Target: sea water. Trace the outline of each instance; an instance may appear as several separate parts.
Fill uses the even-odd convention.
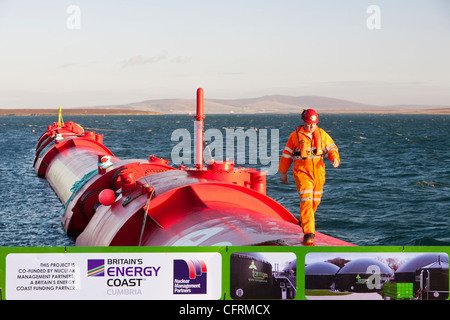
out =
[[[450,245],[450,115],[436,115],[321,114],[319,126],[329,133],[339,148],[341,159],[341,166],[335,169],[326,158],[326,182],[321,203],[316,213],[316,231],[362,246],[433,245]],[[16,117],[0,117],[0,246],[73,246],[75,241],[66,235],[61,224],[62,205],[46,180],[37,177],[34,170],[35,148],[39,137],[56,119],[50,116],[36,116]],[[171,160],[169,164],[178,167],[171,159],[171,152],[180,141],[173,141],[172,133],[179,128],[187,129],[194,136],[194,117],[185,115],[123,116],[108,116],[65,116],[64,120],[75,121],[87,129],[104,134],[104,143],[119,159],[147,159],[150,154]],[[205,115],[205,130],[218,129],[226,137],[226,130],[236,128],[257,130],[266,129],[278,134],[278,153],[275,158],[279,158],[290,134],[300,123],[299,116],[290,114],[250,115],[233,114],[229,115]],[[287,184],[281,184],[278,174],[267,174],[267,195],[279,202],[298,218],[299,214],[299,200],[290,168]],[[259,162],[255,164],[243,163],[238,166],[259,168],[267,167]],[[247,142],[247,161],[250,149]]]

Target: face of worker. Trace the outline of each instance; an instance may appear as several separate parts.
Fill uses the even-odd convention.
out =
[[[309,123],[305,121],[303,121],[304,123],[304,128],[306,132],[313,133],[316,128],[316,124],[312,123]]]

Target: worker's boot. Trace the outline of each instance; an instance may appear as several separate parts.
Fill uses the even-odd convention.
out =
[[[303,240],[303,244],[307,246],[312,246],[314,245],[314,241],[315,235],[314,233],[307,233],[309,234],[305,234]]]

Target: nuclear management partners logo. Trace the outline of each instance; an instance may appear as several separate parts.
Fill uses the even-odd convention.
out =
[[[202,260],[180,260],[176,259],[178,260],[174,260],[173,289],[173,294],[206,294],[207,290],[206,288],[207,284],[207,268],[205,262]]]

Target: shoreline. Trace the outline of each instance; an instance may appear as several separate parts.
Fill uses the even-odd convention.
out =
[[[363,110],[322,110],[319,112],[326,114],[326,113],[331,114],[389,114],[415,114],[444,115],[450,115],[450,108],[439,108],[433,109],[408,109],[388,110],[390,109],[383,110],[379,109]]]
[[[78,109],[72,108],[63,109],[63,116],[66,115],[162,115],[163,113],[158,112],[137,110],[117,109],[105,109],[97,108],[99,109],[82,108]],[[0,116],[58,116],[58,109],[33,109],[0,109]]]
[[[450,108],[422,109],[409,109],[387,110],[374,109],[364,110],[330,110],[317,108],[319,113],[328,114],[411,114],[448,115],[450,114]],[[72,108],[72,109],[63,109],[63,115],[75,115],[80,116],[84,115],[88,116],[93,115],[162,115],[165,113],[159,112],[138,110],[120,109],[106,109],[96,108],[98,109],[82,108],[78,109]],[[0,109],[0,116],[58,116],[58,109]],[[236,112],[232,114],[289,114],[284,112],[248,113],[240,113]],[[185,114],[180,112],[181,113],[169,113],[172,114]]]

